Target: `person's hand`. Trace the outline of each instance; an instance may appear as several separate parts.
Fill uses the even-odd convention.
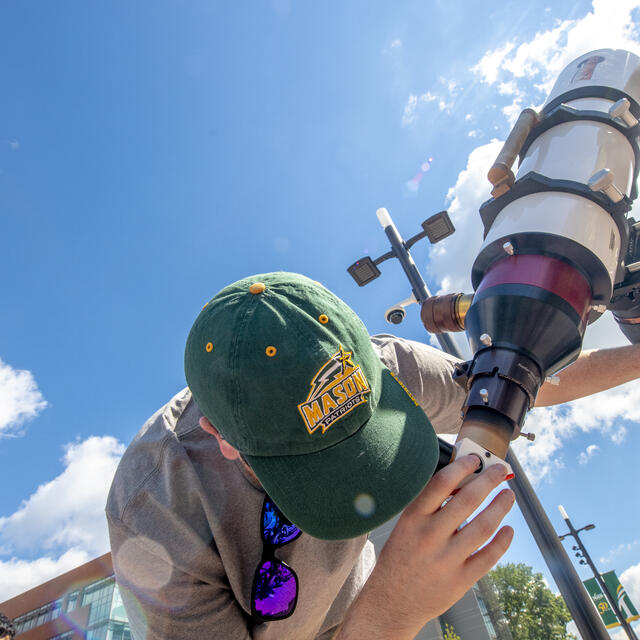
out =
[[[506,477],[506,467],[495,465],[479,474],[458,491],[445,505],[441,506],[465,477],[477,470],[479,462],[478,457],[470,455],[457,460],[434,475],[423,491],[404,511],[382,551],[376,566],[357,599],[350,608],[336,640],[348,640],[365,637],[371,640],[399,640],[414,638],[427,621],[439,615],[460,599],[475,582],[490,570],[510,545],[513,535],[512,527],[504,526],[485,547],[480,548],[493,534],[514,503],[514,493],[508,488],[497,494],[490,504],[465,526],[459,528],[484,500]]]

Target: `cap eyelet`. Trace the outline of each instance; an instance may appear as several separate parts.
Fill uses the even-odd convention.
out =
[[[318,321],[322,324],[327,324],[329,321],[329,319],[327,315],[325,314],[321,314],[318,319]]]
[[[208,353],[211,353],[213,349],[213,344],[212,342],[208,342],[205,348]]]
[[[265,351],[266,355],[269,357],[273,357],[276,355],[277,351],[276,347],[272,346],[268,346]]]

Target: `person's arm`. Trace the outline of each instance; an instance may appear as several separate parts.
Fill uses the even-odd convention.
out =
[[[477,469],[478,459],[474,456],[465,456],[436,473],[422,492],[404,511],[382,551],[375,568],[348,612],[335,640],[411,640],[427,622],[442,613],[460,599],[475,582],[489,571],[508,548],[513,536],[511,527],[502,527],[488,544],[482,546],[491,537],[514,502],[514,493],[508,489],[501,491],[486,508],[460,530],[459,528],[491,492],[505,479],[506,469],[500,465],[489,468],[463,487],[441,508],[443,502],[468,474]]]
[[[386,335],[372,337],[373,345],[378,349],[383,363],[396,373],[418,401],[431,421],[437,433],[457,433],[461,424],[460,413],[466,393],[452,378],[454,363],[459,360],[443,352],[418,342]],[[619,347],[582,351],[576,361],[557,374],[560,382],[557,386],[547,381],[541,386],[535,403],[538,407],[559,404],[597,393],[640,378],[640,343]]]
[[[546,381],[540,389],[535,403],[537,407],[559,404],[597,393],[636,379],[640,378],[640,344],[636,344],[613,348],[583,351],[574,363],[570,365],[558,374],[560,384],[554,385]]]

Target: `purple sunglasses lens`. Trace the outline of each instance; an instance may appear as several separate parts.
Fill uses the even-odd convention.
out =
[[[301,533],[300,529],[291,523],[277,508],[268,497],[265,501],[263,511],[263,538],[266,543],[277,546],[285,544],[296,538]]]
[[[254,608],[259,615],[268,618],[284,617],[290,614],[296,602],[297,592],[297,579],[292,570],[280,562],[265,561],[259,566],[254,579]]]

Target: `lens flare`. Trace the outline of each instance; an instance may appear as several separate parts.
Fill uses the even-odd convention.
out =
[[[421,163],[419,172],[404,184],[403,189],[405,196],[414,196],[418,191],[420,187],[420,184],[425,174],[431,169],[433,158],[431,157]]]
[[[369,494],[365,493],[360,493],[354,500],[354,507],[357,513],[362,516],[368,517],[372,515],[375,511],[375,501],[373,497]]]

